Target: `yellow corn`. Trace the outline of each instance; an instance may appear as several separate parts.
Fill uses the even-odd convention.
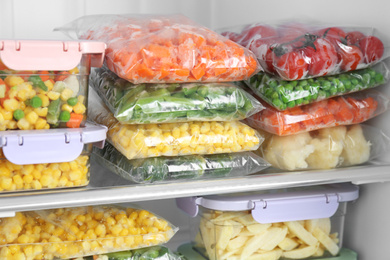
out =
[[[238,121],[231,121],[229,122],[199,122],[181,123],[161,124],[139,125],[137,129],[129,125],[115,124],[108,133],[108,137],[117,149],[119,150],[129,159],[162,156],[172,156],[192,154],[210,154],[236,152],[252,150],[256,150],[264,139],[254,130],[248,126]],[[104,124],[108,121],[98,119],[98,123]]]
[[[73,110],[73,107],[66,103],[67,104],[63,104],[61,108],[61,110],[66,111],[68,111],[70,114]]]
[[[48,98],[51,100],[56,100],[60,97],[61,93],[56,92],[52,91],[49,91],[47,94]]]
[[[24,82],[23,78],[22,78],[18,76],[7,76],[4,81],[5,83],[11,87],[13,87],[23,83]]]
[[[47,80],[45,81],[44,82],[44,83],[50,92],[52,90],[54,85],[52,81],[51,80]]]
[[[71,96],[72,98],[73,92],[71,89],[67,88],[65,88],[61,93],[60,97],[62,101],[67,101]]]
[[[80,255],[86,255],[132,249],[164,243],[172,237],[174,233],[171,226],[164,220],[145,210],[131,209],[124,210],[117,207],[105,206],[48,210],[35,214],[30,212],[16,213],[15,217],[7,218],[7,221],[0,221],[0,230],[4,239],[0,239],[0,259],[39,259],[70,258]],[[116,224],[111,225],[115,219],[119,220]],[[128,223],[132,223],[131,229],[128,228]],[[148,227],[144,227],[142,223],[147,223]]]
[[[86,107],[81,103],[77,103],[73,108],[74,112],[78,114],[84,114],[86,111]]]

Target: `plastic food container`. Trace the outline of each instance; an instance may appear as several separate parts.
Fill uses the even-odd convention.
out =
[[[35,211],[19,212],[13,217],[0,219],[0,259],[32,259],[36,260],[47,259],[65,259],[97,254],[103,254],[158,245],[168,242],[178,229],[164,219],[146,210],[135,208],[110,205],[108,206],[95,206]]]
[[[332,256],[338,256],[342,247],[344,220],[346,212],[347,203],[358,199],[358,186],[346,183],[327,185],[249,193],[181,198],[176,200],[178,207],[191,216],[198,218],[193,218],[192,230],[193,248],[210,260],[237,259],[312,259],[311,257],[324,258]]]
[[[100,67],[103,63],[105,48],[104,42],[80,41],[45,41],[23,40],[0,40],[0,130],[19,129],[24,130],[58,128],[77,128],[85,125],[87,112],[88,79],[91,67]]]
[[[257,100],[240,87],[233,83],[193,83],[151,84],[132,84],[125,80],[120,78],[108,70],[104,68],[93,70],[91,74],[91,85],[96,91],[113,114],[117,120],[124,124],[170,123],[178,122],[199,121],[223,121],[240,120],[245,118],[260,111],[264,108]]]
[[[87,123],[85,127],[74,129],[58,129],[44,130],[22,131],[6,131],[0,132],[0,192],[8,192],[34,190],[54,189],[61,188],[86,186],[89,182],[89,161],[92,150],[92,144],[102,147],[106,136],[107,128],[93,124]]]

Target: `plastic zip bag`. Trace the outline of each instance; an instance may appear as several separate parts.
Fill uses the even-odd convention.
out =
[[[90,206],[85,207],[45,210],[18,213],[13,217],[0,219],[1,234],[3,238],[0,244],[0,259],[9,259],[8,254],[16,255],[27,258],[36,259],[70,258],[133,249],[162,244],[168,242],[178,229],[164,219],[148,211],[129,207],[109,206]],[[143,223],[149,223],[149,228],[145,228]],[[11,252],[11,245],[16,250]]]
[[[264,169],[270,166],[267,162],[257,155],[251,152],[246,152],[227,154],[203,155],[192,155],[173,157],[157,157],[153,158],[129,160],[111,145],[106,143],[104,149],[94,149],[92,157],[99,163],[110,170],[128,180],[139,183],[149,183],[189,179],[195,179],[216,178],[238,176],[243,176],[259,172]]]
[[[254,76],[249,80],[245,82],[255,93],[270,105],[279,110],[283,110],[294,107],[308,104],[329,98],[363,90],[381,85],[387,82],[389,71],[385,64],[382,62],[373,67],[344,73],[332,76],[324,76],[305,80],[293,81],[287,81],[281,80],[277,77],[261,72]]]
[[[256,129],[261,129],[271,133],[283,136],[295,134],[308,131],[341,125],[345,125],[361,123],[378,115],[388,110],[390,99],[382,93],[375,90],[367,90],[328,99],[307,105],[293,108],[282,111],[279,111],[265,104],[266,109],[246,119],[246,123]]]
[[[311,21],[306,23],[289,22],[280,24],[272,25],[261,23],[250,24],[243,27],[227,29],[222,35],[246,47],[254,53],[258,59],[262,67],[267,72],[279,76],[285,80],[296,80],[328,75],[334,75],[342,72],[365,68],[371,66],[379,61],[389,57],[388,46],[384,44],[385,40],[380,36],[374,28],[358,27],[330,27],[326,25]]]
[[[236,152],[256,150],[264,139],[255,130],[240,121],[204,122],[191,122],[137,125],[128,125],[119,123],[104,105],[95,92],[90,91],[89,100],[89,107],[94,107],[89,112],[88,116],[90,120],[108,127],[107,140],[128,159],[138,159],[151,157],[166,156],[188,155],[193,154],[214,154]]]
[[[149,247],[138,249],[118,252],[112,253],[103,254],[74,259],[72,260],[137,260],[141,259],[148,260],[186,260],[185,257],[177,253],[172,252],[170,249],[164,246],[152,246],[154,247]]]
[[[148,84],[139,84],[135,85],[125,80],[118,77],[113,73],[107,69],[97,69],[92,72],[90,83],[120,123],[131,124],[164,123],[195,121],[223,121],[240,120],[245,118],[262,110],[263,106],[254,98],[241,88],[232,83],[206,83],[202,84],[198,83]]]
[[[379,129],[366,125],[361,125],[358,124],[349,126],[339,126],[287,136],[280,136],[269,134],[265,134],[266,138],[263,144],[258,151],[273,167],[289,171],[307,169],[328,169],[347,166],[363,164],[380,156],[388,151],[390,146],[390,138]]]
[[[107,46],[105,61],[108,68],[119,76],[136,84],[140,83],[183,82],[214,82],[243,80],[258,72],[260,68],[255,56],[245,48],[198,24],[183,15],[126,15],[102,15],[84,16],[66,25],[56,29],[64,32],[69,35],[75,33],[79,39],[99,40],[105,42]]]

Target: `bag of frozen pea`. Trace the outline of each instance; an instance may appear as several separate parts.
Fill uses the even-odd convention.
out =
[[[138,183],[150,183],[194,179],[220,178],[224,177],[243,176],[259,172],[268,167],[268,163],[260,157],[252,152],[246,152],[226,154],[202,155],[190,155],[171,157],[165,156],[150,158],[129,160],[110,144],[106,143],[104,149],[94,149],[92,157],[98,163],[126,179]]]
[[[239,121],[186,122],[176,123],[149,124],[137,125],[121,124],[113,115],[98,97],[96,92],[90,90],[89,105],[91,109],[88,116],[90,120],[108,127],[107,140],[129,160],[134,159],[163,156],[172,156],[198,154],[216,154],[249,151],[256,150],[263,141],[263,137],[256,131],[247,125]]]
[[[97,40],[105,42],[107,46],[105,57],[105,62],[109,69],[119,76],[136,84],[143,83],[206,82],[226,82],[246,79],[261,69],[254,54],[236,43],[227,39],[207,28],[196,23],[183,15],[137,15],[123,14],[121,15],[98,15],[84,16],[68,24],[56,29],[70,35],[76,34],[77,39]]]
[[[389,77],[389,71],[385,63],[381,62],[370,68],[346,72],[337,75],[320,77],[293,81],[287,81],[263,72],[258,73],[249,80],[245,81],[253,92],[273,107],[281,111],[291,108],[316,102],[333,97],[376,87],[386,83]]]
[[[118,121],[125,124],[171,123],[176,122],[201,121],[222,121],[241,120],[262,110],[263,106],[253,97],[240,87],[232,83],[189,83],[133,84],[126,80],[120,78],[106,68],[92,70],[90,84],[99,95]]]

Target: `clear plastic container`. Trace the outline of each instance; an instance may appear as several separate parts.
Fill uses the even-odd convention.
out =
[[[18,129],[23,130],[58,128],[77,128],[85,125],[87,112],[88,81],[91,67],[100,67],[103,63],[105,48],[104,42],[80,41],[44,41],[22,40],[0,40],[0,130]]]
[[[177,199],[177,206],[193,217],[191,225],[192,243],[194,249],[210,260],[261,259],[308,259],[335,256],[339,256],[343,238],[344,219],[346,212],[347,203],[358,199],[358,187],[351,184],[332,184],[334,185],[315,186],[299,188],[237,194],[182,198]]]
[[[54,129],[50,130],[18,131],[4,131],[0,133],[0,193],[7,192],[39,190],[87,186],[89,183],[89,161],[93,144],[100,145],[104,144],[107,129],[104,127],[87,123],[85,128],[71,129]]]

